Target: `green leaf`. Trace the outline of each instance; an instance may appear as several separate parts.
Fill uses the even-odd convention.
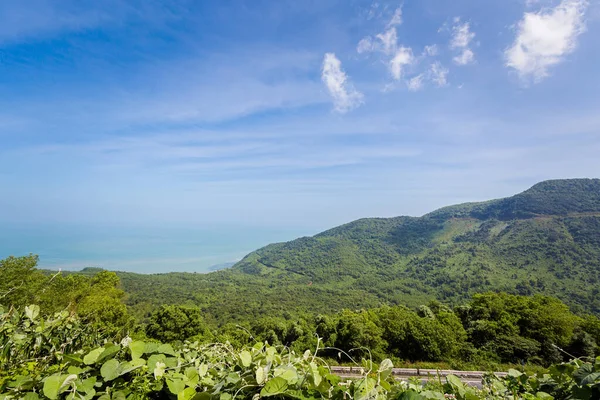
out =
[[[289,383],[287,384],[293,385],[297,383],[299,379],[298,373],[297,373],[296,369],[292,366],[285,366],[281,367],[277,367],[274,371],[274,376],[278,376],[283,378],[284,379]]]
[[[286,380],[280,377],[275,377],[267,382],[259,394],[263,397],[273,396],[278,395],[284,393],[287,388],[288,388],[288,384]]]
[[[162,354],[157,354],[150,356],[147,361],[147,365],[150,370],[153,370],[158,362],[163,363],[165,363],[166,359],[166,356]]]
[[[553,400],[554,398],[554,397],[547,393],[543,392],[537,392],[536,394],[536,398],[542,400]]]
[[[94,389],[94,385],[95,385],[97,380],[96,377],[91,377],[82,381],[80,385],[77,386],[78,391],[84,392],[86,393],[90,393],[95,390]]]
[[[315,388],[319,386],[322,380],[322,378],[319,372],[317,365],[313,362],[310,363],[311,374]]]
[[[430,390],[426,391],[422,391],[419,395],[423,398],[429,400],[446,400],[446,398],[443,393],[435,391],[431,391]]]
[[[248,366],[249,368],[252,362],[252,358],[251,353],[245,350],[240,353],[240,358],[243,366],[247,368]]]
[[[513,369],[509,369],[508,372],[508,376],[509,376],[513,377],[518,378],[522,375],[523,375],[520,371]]]
[[[179,365],[179,361],[177,357],[168,357],[165,359],[165,363],[168,368],[175,368]]]
[[[196,396],[196,389],[192,387],[188,387],[177,395],[177,400],[189,400]]]
[[[328,373],[328,374],[325,375],[325,379],[331,384],[329,385],[335,386],[339,384],[341,381],[343,379],[338,376],[337,375]]]
[[[23,400],[37,400],[39,399],[39,395],[37,393],[31,392],[30,393],[26,393],[24,397],[23,396]]]
[[[69,374],[82,374],[80,373],[87,371],[83,369],[75,366],[69,366],[67,370]]]
[[[453,375],[447,375],[446,378],[447,382],[452,386],[456,388],[456,387],[460,387],[460,388],[464,387],[464,385],[462,381],[457,376]]]
[[[212,396],[207,392],[199,392],[201,393],[196,393],[196,395],[191,399],[194,400],[211,400]]]
[[[464,400],[479,400],[482,398],[472,389],[467,389],[464,395],[463,396]]]
[[[598,381],[600,381],[600,372],[596,372],[588,375],[581,380],[581,384],[584,385],[589,385],[594,383]]]
[[[185,383],[182,380],[178,379],[167,379],[166,381],[169,389],[173,394],[178,395],[179,393],[184,391],[186,387]]]
[[[71,374],[67,376],[62,383],[60,389],[59,387],[59,391],[78,379],[77,375],[73,374]]]
[[[124,392],[120,391],[118,391],[113,393],[112,398],[114,400],[126,400],[126,396]]]
[[[227,384],[231,384],[236,385],[241,379],[240,375],[236,372],[231,372],[227,375],[226,382]]]
[[[146,347],[146,343],[142,341],[134,341],[129,344],[130,352],[131,350],[132,359],[139,359],[145,352]]]
[[[63,379],[61,375],[51,375],[45,379],[44,383],[43,390],[44,395],[50,399],[57,399],[58,397],[59,390],[64,379]]]
[[[146,365],[146,361],[142,359],[137,359],[135,360],[130,361],[132,362],[127,362],[120,364],[119,369],[119,376],[123,375],[141,367],[145,365]]]
[[[37,305],[31,305],[25,307],[25,313],[28,318],[33,322],[37,316],[38,316],[40,311],[40,307]]]
[[[117,345],[111,344],[106,347],[105,347],[103,352],[99,355],[96,361],[98,363],[102,362],[112,357],[116,354],[121,350],[121,347]]]
[[[409,390],[404,392],[398,396],[397,400],[424,400],[425,398],[420,394],[413,390]],[[442,395],[441,400],[445,397]]]
[[[163,344],[158,347],[157,352],[160,353],[173,356],[176,356],[176,354],[171,345],[169,344]]]
[[[208,365],[204,364],[201,364],[198,369],[199,376],[202,377],[206,376],[206,375],[208,371]]]
[[[465,393],[465,386],[461,380],[457,376],[453,375],[448,375],[446,378],[447,381],[453,388],[458,394],[460,397],[464,397]]]
[[[264,383],[266,376],[265,371],[263,367],[259,366],[256,371],[256,380],[259,385]]]
[[[156,353],[160,344],[159,343],[151,342],[146,342],[145,345],[144,353],[149,354]]]
[[[77,376],[73,374],[67,376],[63,375],[55,374],[45,379],[44,382],[43,391],[45,396],[51,399],[56,399],[63,388],[69,385],[77,379]]]
[[[374,397],[371,392],[375,389],[377,382],[375,379],[366,377],[360,380],[357,385],[355,390],[354,397],[357,400],[362,400]]]
[[[98,359],[99,355],[103,353],[104,349],[103,347],[90,351],[84,358],[83,361],[86,365],[91,365],[95,363]]]
[[[62,356],[64,361],[76,366],[80,365],[83,361],[82,360],[79,356],[70,354],[66,354]]]
[[[199,379],[199,375],[197,369],[193,367],[187,367],[184,373],[186,384],[189,386],[194,387],[198,385]]]
[[[105,381],[110,381],[118,377],[119,375],[119,362],[115,359],[111,359],[104,363],[101,368],[100,372]]]
[[[392,373],[393,369],[393,365],[392,361],[388,359],[384,359],[381,363],[378,370],[379,374],[385,379],[386,378]]]

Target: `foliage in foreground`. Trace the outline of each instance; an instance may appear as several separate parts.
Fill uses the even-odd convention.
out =
[[[392,374],[392,362],[386,359],[377,365],[368,360],[362,362],[362,375],[352,380],[344,379],[331,373],[326,363],[318,357],[318,349],[314,353],[309,350],[300,355],[284,347],[275,347],[260,343],[238,350],[227,343],[203,345],[188,342],[176,349],[167,344],[131,340],[127,337],[118,343],[106,340],[100,345],[101,338],[88,334],[86,325],[81,325],[76,317],[60,314],[46,320],[39,318],[37,306],[30,306],[22,313],[12,309],[7,312],[0,311],[0,400],[17,399],[146,399],[210,400],[255,399],[266,397],[300,399],[447,399],[597,399],[600,394],[600,357],[594,363],[577,360],[551,367],[545,375],[531,376],[512,370],[506,378],[499,379],[492,375],[485,377],[482,389],[466,386],[455,376],[424,385],[396,381]]]

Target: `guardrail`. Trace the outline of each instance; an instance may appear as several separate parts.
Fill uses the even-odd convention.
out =
[[[439,376],[444,377],[450,375],[454,375],[459,378],[467,380],[482,379],[484,375],[489,373],[482,371],[466,371],[437,369],[424,369],[402,368],[394,368],[392,371],[392,375],[400,378],[408,378],[413,377],[422,378],[426,378],[430,376]],[[330,368],[332,372],[341,376],[359,376],[365,374],[365,369],[361,367],[348,367],[332,366]],[[505,372],[492,372],[499,377],[503,377],[508,374]]]

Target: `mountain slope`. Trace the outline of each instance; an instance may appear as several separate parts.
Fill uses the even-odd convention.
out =
[[[555,295],[570,303],[598,313],[600,309],[598,292],[600,271],[600,179],[574,179],[541,182],[523,193],[504,199],[446,207],[419,218],[403,217],[384,219],[362,219],[324,232],[315,236],[267,246],[250,254],[234,266],[234,270],[268,279],[287,279],[327,286],[359,288],[388,301],[404,301],[412,296],[423,296],[454,301],[480,291],[499,290],[523,294],[543,293]]]
[[[221,323],[242,321],[266,315],[291,315],[301,313],[327,313],[346,308],[376,307],[385,304],[403,304],[414,308],[436,298],[450,304],[460,304],[477,292],[502,291],[518,294],[543,294],[557,296],[577,311],[600,312],[600,179],[575,179],[543,182],[520,194],[504,199],[446,207],[421,217],[372,218],[358,220],[329,230],[314,236],[266,246],[251,253],[230,269],[204,274],[178,273],[147,275],[120,273],[128,304],[139,318],[143,318],[158,305],[171,303],[200,305],[208,319]]]

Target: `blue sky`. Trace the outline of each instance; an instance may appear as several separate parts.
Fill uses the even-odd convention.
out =
[[[600,5],[598,1],[454,0],[357,1],[311,0],[297,1],[3,0],[0,6],[0,221],[4,224],[106,224],[153,225],[174,224],[287,227],[313,232],[366,216],[420,215],[443,205],[512,195],[545,178],[598,177],[600,169],[600,41]]]

